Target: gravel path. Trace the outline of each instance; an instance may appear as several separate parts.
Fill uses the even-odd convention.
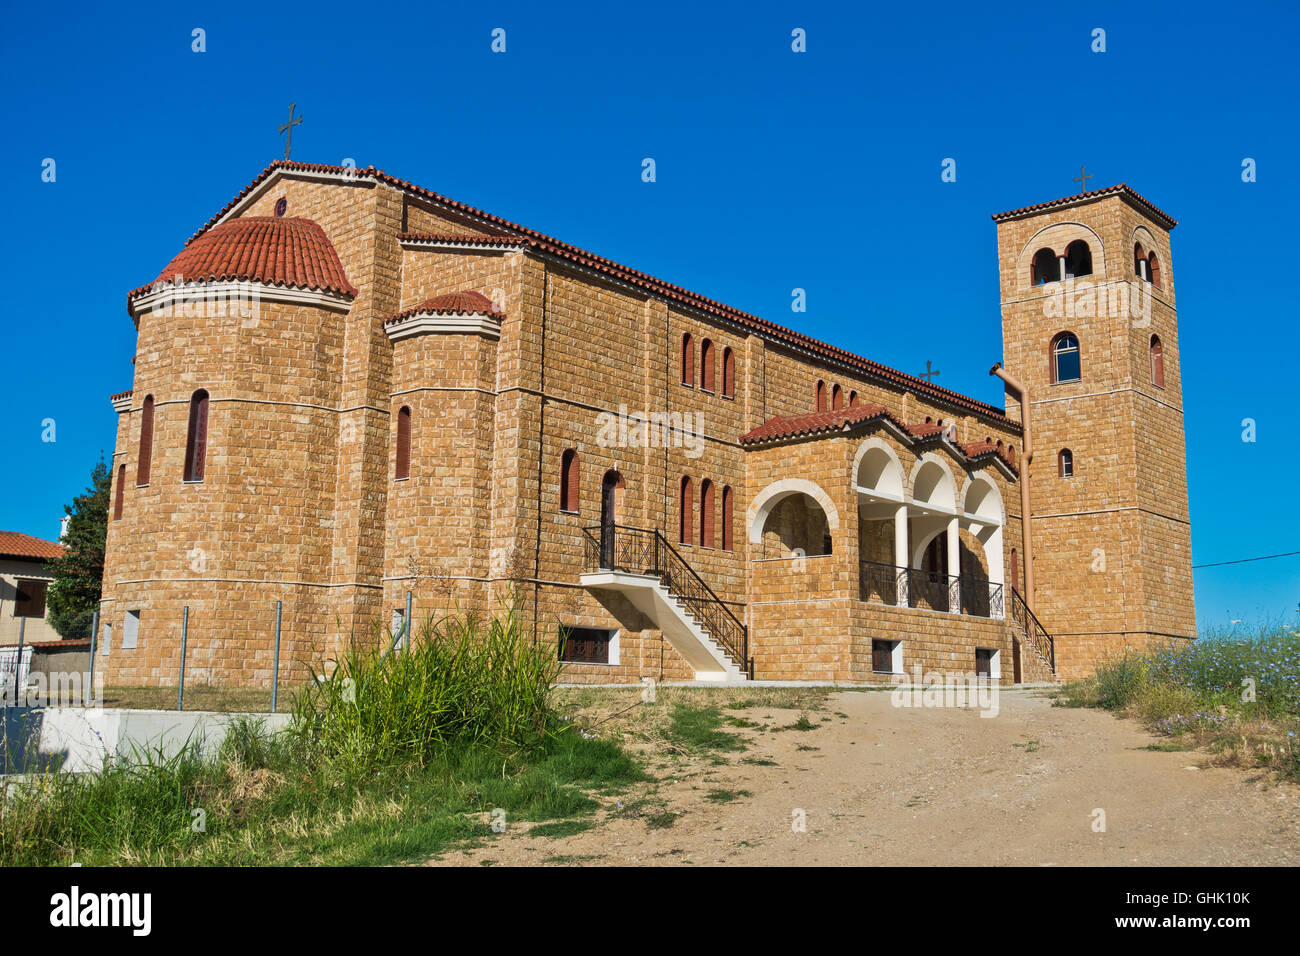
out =
[[[976,710],[894,708],[887,692],[847,692],[830,695],[813,731],[742,730],[750,750],[726,756],[726,766],[692,758],[661,772],[653,810],[681,814],[668,826],[653,826],[646,811],[631,817],[611,807],[594,828],[565,838],[529,837],[524,823],[474,850],[449,853],[434,864],[533,865],[539,864],[944,865],[1295,865],[1300,862],[1300,787],[1276,783],[1257,772],[1207,767],[1204,753],[1142,750],[1157,740],[1134,723],[1097,710],[1058,708],[1036,690],[1002,691],[998,716],[984,719]],[[732,713],[776,727],[792,724],[798,712],[755,708]],[[709,791],[748,792],[723,803],[708,800]],[[805,832],[795,832],[796,810],[804,813]],[[1104,833],[1097,830],[1097,810],[1104,811]]]

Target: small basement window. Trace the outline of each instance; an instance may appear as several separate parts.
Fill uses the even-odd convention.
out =
[[[976,676],[983,678],[1000,678],[1000,651],[992,648],[975,648]]]
[[[571,663],[613,665],[618,663],[617,630],[578,627],[568,628],[562,627],[559,661]]]
[[[874,639],[872,643],[872,668],[874,673],[903,673],[901,641]]]
[[[126,611],[121,645],[121,649],[131,649],[137,647],[138,636],[141,614],[140,610]]]

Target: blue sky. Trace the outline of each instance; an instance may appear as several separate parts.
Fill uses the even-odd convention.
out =
[[[692,4],[332,4],[295,5],[137,4],[132,10],[8,4],[0,45],[7,147],[0,155],[5,222],[0,248],[9,295],[0,378],[7,414],[0,417],[0,527],[53,538],[64,503],[81,490],[100,451],[111,455],[116,420],[107,396],[130,387],[135,334],[124,307],[126,291],[153,278],[192,233],[284,149],[276,130],[293,100],[306,121],[294,131],[294,159],[376,167],[907,371],[941,368],[939,383],[1000,405],[1003,392],[986,370],[1001,357],[994,213],[1071,193],[1081,162],[1095,175],[1090,188],[1125,181],[1181,221],[1172,238],[1179,305],[1194,556],[1197,564],[1300,550],[1290,479],[1300,473],[1300,445],[1291,432],[1296,309],[1285,259],[1300,201],[1286,164],[1297,155],[1297,12],[1283,5],[1197,3],[968,5]],[[1197,613],[1202,626],[1300,615],[1300,557],[1197,571]],[[808,313],[790,313],[792,288],[807,289]],[[940,182],[942,158],[957,159],[957,183]],[[1244,157],[1258,161],[1258,182],[1240,181]],[[807,53],[790,51],[793,28],[807,31]],[[657,182],[641,182],[642,158],[656,159]],[[506,53],[490,51],[492,29],[506,30]],[[1093,28],[1106,30],[1106,53],[1091,52]],[[1242,419],[1256,419],[1257,441],[1242,442]],[[206,53],[191,52],[193,29],[206,31]],[[56,160],[56,182],[41,182],[44,158]],[[43,420],[55,419],[55,442],[42,442]]]

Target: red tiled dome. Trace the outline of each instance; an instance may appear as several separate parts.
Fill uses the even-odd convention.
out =
[[[404,310],[385,319],[385,325],[394,324],[417,315],[436,313],[467,315],[485,315],[498,319],[503,319],[504,315],[496,309],[490,299],[479,292],[472,290],[463,290],[457,292],[440,295],[426,300],[413,307]]]
[[[179,275],[187,282],[247,280],[354,296],[358,293],[348,280],[335,249],[319,224],[306,218],[240,217],[214,226],[193,240],[171,261],[154,282],[132,292],[130,298],[147,291],[160,282],[172,282]]]

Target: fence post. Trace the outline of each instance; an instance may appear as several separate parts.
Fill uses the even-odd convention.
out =
[[[273,679],[271,701],[271,713],[275,713],[277,707],[278,673],[280,654],[282,610],[282,601],[277,601],[276,610],[275,636],[273,670]]]
[[[83,695],[83,706],[87,706],[93,698],[94,678],[94,662],[96,650],[99,618],[98,606],[93,614],[89,656],[88,686],[86,691]]]
[[[404,628],[405,632],[403,640],[404,648],[409,654],[411,647],[410,637],[411,633],[412,592],[408,590],[406,597]]]
[[[185,605],[184,609],[182,629],[182,637],[180,661],[178,691],[178,711],[183,710],[184,677],[188,624],[189,607]]]
[[[26,616],[20,619],[20,629],[19,640],[15,664],[14,687],[14,698],[15,706],[21,706],[19,699],[19,687],[21,671],[21,664],[24,646]]]

